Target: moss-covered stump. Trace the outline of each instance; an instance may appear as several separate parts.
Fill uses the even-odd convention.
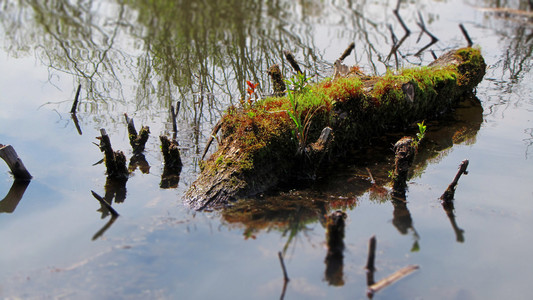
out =
[[[346,76],[312,85],[288,92],[286,96],[267,98],[242,108],[230,107],[222,119],[220,143],[218,150],[202,163],[202,172],[185,195],[185,201],[190,207],[198,210],[225,206],[233,200],[263,192],[283,182],[299,176],[302,170],[311,169],[308,164],[316,163],[308,160],[309,145],[317,140],[325,127],[330,127],[334,136],[327,156],[333,160],[343,156],[351,149],[366,145],[369,139],[389,131],[402,130],[414,122],[438,116],[452,109],[459,103],[461,96],[472,92],[485,74],[486,65],[478,48],[463,48],[448,52],[428,66],[402,70],[395,73],[389,72],[382,77],[363,76],[356,69]]]

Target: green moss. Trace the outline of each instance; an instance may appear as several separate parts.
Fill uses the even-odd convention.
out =
[[[453,106],[458,100],[458,95],[466,91],[477,79],[471,80],[476,71],[464,72],[464,68],[484,68],[484,62],[478,50],[463,49],[453,53],[466,61],[457,67],[424,67],[401,70],[397,72],[388,72],[382,77],[351,77],[328,80],[308,86],[299,92],[294,92],[289,96],[265,98],[243,108],[230,107],[223,119],[221,131],[221,143],[218,152],[204,164],[211,173],[217,173],[222,170],[231,171],[236,179],[235,184],[254,190],[255,183],[247,177],[260,178],[259,182],[277,182],[278,178],[285,178],[293,172],[299,160],[294,158],[302,140],[296,138],[297,123],[288,115],[299,116],[300,122],[309,121],[304,146],[315,141],[325,126],[332,127],[335,135],[334,152],[343,153],[357,145],[366,143],[368,139],[380,135],[386,130],[403,129],[414,122],[437,115]]]
[[[485,74],[486,68],[486,64],[481,54],[480,49],[468,47],[457,50],[455,54],[464,62],[457,67],[458,71],[462,74],[459,78],[458,84],[465,87],[467,89],[474,89],[477,84],[481,81]]]

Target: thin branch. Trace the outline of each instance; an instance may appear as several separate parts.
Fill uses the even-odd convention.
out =
[[[403,268],[399,270],[385,278],[370,286],[368,289],[367,293],[370,297],[379,291],[387,287],[405,277],[417,270],[420,267],[417,265],[411,265]]]
[[[81,89],[81,84],[79,84],[77,89],[74,101],[70,112],[73,114],[75,114],[77,109],[78,102]]]
[[[472,47],[473,43],[468,33],[463,25],[464,24],[459,24],[459,26],[464,36],[467,41],[468,45],[468,47]]]
[[[287,282],[291,281],[290,280],[288,276],[286,268],[284,262],[283,256],[281,252],[278,252],[278,255],[282,269],[284,277],[284,281]]]
[[[469,162],[468,160],[463,160],[460,165],[459,169],[454,178],[452,182],[448,187],[445,192],[441,195],[440,199],[445,202],[448,202],[453,200],[457,183],[461,176],[463,174],[467,175],[468,173],[467,169]]]
[[[93,191],[91,191],[92,195],[107,209],[108,209],[112,216],[114,217],[118,217],[119,215],[117,211],[103,198],[95,192]]]

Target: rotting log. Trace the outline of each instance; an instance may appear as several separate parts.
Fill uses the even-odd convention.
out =
[[[299,116],[310,116],[305,140],[312,142],[316,141],[325,127],[330,127],[335,137],[331,144],[328,157],[333,161],[348,154],[351,149],[366,146],[370,138],[381,135],[388,131],[402,130],[415,122],[440,116],[457,106],[463,96],[473,91],[485,74],[486,65],[478,48],[463,48],[448,52],[427,66],[402,70],[395,73],[390,72],[381,77],[363,76],[358,72],[352,72],[345,77],[310,85],[307,93],[296,94],[297,107],[292,106],[288,97],[271,97],[241,108],[230,107],[222,119],[219,149],[201,164],[202,171],[183,198],[192,209],[220,208],[239,198],[243,198],[260,193],[298,176],[302,169],[302,159],[297,153],[301,146],[295,137],[296,125],[287,112],[297,108]]]

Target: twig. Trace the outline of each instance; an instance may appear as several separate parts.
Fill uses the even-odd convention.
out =
[[[103,198],[95,192],[93,191],[91,191],[92,195],[107,209],[108,209],[112,216],[116,217],[120,216],[119,215],[115,209]]]
[[[278,255],[282,269],[284,277],[284,281],[287,282],[291,281],[290,280],[288,276],[286,268],[284,262],[283,256],[281,252],[278,252]]]
[[[80,136],[81,134],[82,136],[82,131],[80,126],[79,123],[76,113],[71,113],[71,117],[77,130]]]
[[[374,184],[376,183],[375,179],[374,179],[370,170],[367,166],[366,169],[368,173],[371,180],[371,183]]]
[[[399,21],[401,25],[404,30],[406,35],[408,35],[410,34],[410,30],[409,29],[405,24],[403,21],[403,20],[399,14],[399,11],[401,0],[398,0],[396,8],[393,11],[393,12]]]
[[[422,16],[420,12],[418,12],[419,20],[420,20],[417,24],[422,30],[422,32],[427,34],[431,39],[431,42],[430,42],[416,53],[415,56],[417,56],[419,55],[428,48],[432,45],[439,41],[438,40],[433,34],[432,34],[428,31],[426,27]],[[419,40],[421,36],[420,34],[419,38]]]
[[[372,295],[394,283],[399,280],[407,276],[417,270],[420,267],[417,265],[411,265],[403,268],[399,270],[385,278],[372,285],[368,288],[367,294],[368,294],[370,298]]]
[[[81,84],[79,84],[77,90],[73,104],[70,112],[73,114],[75,114],[77,109],[78,102],[81,89]]]
[[[222,120],[219,120],[213,129],[210,137],[204,149],[201,159],[201,161],[203,161],[206,155],[213,140],[217,134],[220,129],[222,125]]]
[[[459,26],[464,36],[467,41],[468,45],[468,47],[472,47],[473,43],[468,33],[463,25],[464,24],[459,24]]]
[[[300,68],[293,55],[290,51],[286,50],[283,51],[283,52],[286,58],[295,72],[299,74],[303,74],[303,73]]]
[[[170,105],[170,114],[173,126],[173,132],[176,133],[177,133],[177,116],[179,112],[181,103],[179,100],[176,105],[176,109],[174,111],[174,106],[172,105]]]
[[[430,52],[434,60],[436,60],[438,58],[434,51],[432,50],[430,50]]]
[[[463,174],[467,175],[468,173],[467,169],[469,162],[469,161],[465,159],[461,163],[459,167],[459,169],[454,178],[452,182],[448,187],[445,192],[441,195],[440,199],[445,202],[448,202],[453,200],[457,183],[461,176]]]
[[[392,11],[400,23],[405,32],[404,36],[402,37],[400,41],[394,43],[390,52],[386,59],[387,62],[393,54],[395,55],[397,67],[398,69],[398,63],[397,54],[398,50],[403,43],[411,33],[409,29],[405,24],[399,13],[399,9],[401,1],[402,0],[398,0],[396,8]],[[394,36],[393,41],[396,39]],[[392,31],[392,26],[391,28],[391,33]]]

